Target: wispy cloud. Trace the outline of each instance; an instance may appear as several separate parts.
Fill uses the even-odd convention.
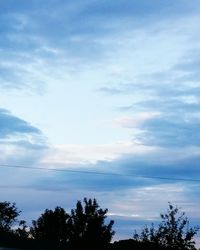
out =
[[[136,128],[141,126],[146,122],[150,120],[154,120],[156,116],[157,117],[160,117],[161,115],[161,113],[157,112],[140,112],[131,117],[124,117],[117,119],[116,118],[116,123],[121,126],[127,128]]]
[[[4,109],[0,109],[0,123],[1,121],[0,136],[2,138],[8,138],[9,136],[21,134],[21,135],[26,134],[24,135],[33,134],[41,134],[41,132],[36,128],[32,126],[25,121],[13,115],[8,111]]]
[[[84,196],[96,197],[111,210],[111,215],[130,219],[137,217],[138,224],[154,217],[171,201],[182,205],[197,217],[196,208],[199,203],[198,193],[193,192],[200,187],[196,182],[184,182],[172,178],[199,178],[200,174],[198,165],[200,156],[199,143],[200,108],[199,69],[199,15],[200,5],[198,1],[176,0],[134,1],[113,1],[73,0],[29,1],[22,0],[16,4],[10,4],[6,1],[1,1],[0,6],[1,37],[0,46],[0,86],[1,92],[0,127],[0,157],[1,163],[17,164],[29,166],[40,166],[48,168],[62,168],[78,170],[91,170],[98,172],[111,173],[107,175],[39,170],[27,172],[17,169],[1,169],[2,179],[1,197],[11,198],[28,211],[35,216],[48,206],[62,205],[70,209],[72,204]],[[144,177],[168,177],[169,181]],[[45,136],[51,141],[52,145],[48,147]],[[30,205],[35,196],[38,203]],[[103,124],[98,121],[110,121]],[[68,204],[64,205],[67,198]],[[150,207],[155,214],[150,212]]]
[[[0,148],[1,156],[0,158],[1,164],[20,164],[24,163],[31,164],[37,161],[43,153],[43,152],[47,147],[47,143],[45,137],[39,129],[30,124],[24,120],[14,115],[7,110],[3,109],[0,109],[0,121],[1,125],[0,130]]]

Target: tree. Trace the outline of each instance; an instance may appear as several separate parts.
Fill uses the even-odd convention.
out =
[[[15,230],[15,235],[20,236],[18,237],[23,238],[25,239],[29,237],[29,230],[25,220],[21,220],[19,223],[19,227]]]
[[[44,213],[36,220],[33,220],[32,223],[33,225],[30,230],[32,235],[35,239],[39,239],[52,240],[60,242],[66,242],[67,240],[67,231],[68,233],[67,225],[67,221],[69,217],[69,216],[65,211],[64,209],[60,207],[56,207],[54,211],[52,210],[46,209]]]
[[[70,227],[69,234],[69,242],[73,245],[82,244],[88,247],[92,246],[95,249],[99,248],[104,246],[110,242],[114,233],[112,229],[113,223],[115,222],[111,220],[107,225],[105,223],[106,215],[108,211],[107,209],[100,209],[96,199],[91,199],[83,198],[84,205],[82,205],[81,201],[77,201],[76,208],[71,210],[71,214],[68,223],[69,229]]]
[[[76,208],[71,210],[71,215],[67,214],[64,209],[60,207],[56,207],[54,211],[52,210],[46,209],[44,213],[36,220],[32,221],[32,226],[30,230],[32,237],[36,239],[51,240],[64,243],[69,243],[72,247],[83,246],[87,246],[87,248],[94,245],[96,250],[98,247],[102,247],[110,242],[114,233],[112,227],[114,222],[112,220],[106,224],[105,221],[107,217],[106,214],[109,210],[100,208],[96,200],[97,199],[90,199],[84,198],[84,204],[81,203],[81,201],[77,201]]]
[[[14,203],[10,204],[12,203],[6,201],[4,202],[0,202],[0,232],[10,232],[12,231],[11,227],[13,226],[16,221],[17,223],[17,217],[19,216],[20,212],[16,207],[16,204]]]
[[[160,216],[162,220],[162,221],[158,226],[158,228],[155,228],[153,224],[149,229],[147,226],[142,230],[140,236],[136,231],[133,237],[136,241],[149,242],[155,243],[161,246],[167,247],[171,247],[177,250],[195,250],[195,244],[194,237],[197,233],[199,229],[198,227],[189,227],[189,222],[187,217],[186,217],[184,212],[180,214],[179,208],[175,207],[169,203],[169,207],[167,213],[165,214],[161,214]]]

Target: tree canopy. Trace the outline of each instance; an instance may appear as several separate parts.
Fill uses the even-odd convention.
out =
[[[53,210],[46,209],[42,215],[36,220],[32,221],[31,234],[35,239],[54,240],[54,241],[70,243],[72,247],[73,246],[83,244],[88,246],[89,245],[103,246],[107,244],[111,241],[114,232],[112,228],[114,221],[111,220],[108,224],[105,223],[106,215],[108,211],[107,209],[101,209],[97,203],[96,199],[90,199],[84,198],[83,203],[81,201],[77,201],[75,208],[71,210],[71,215],[65,212],[64,208],[57,207]]]
[[[47,209],[45,211],[37,220],[33,220],[32,223],[33,225],[30,230],[33,237],[37,239],[52,240],[60,242],[66,242],[67,240],[67,232],[68,230],[67,225],[67,221],[69,217],[69,216],[65,211],[64,209],[60,207],[56,207],[55,210],[51,210]]]
[[[6,201],[4,202],[0,202],[0,232],[10,232],[11,230],[11,228],[16,221],[17,223],[17,217],[19,216],[20,212],[16,207],[15,203],[11,203]]]
[[[149,229],[147,226],[142,230],[140,236],[136,231],[133,237],[134,239],[138,241],[149,242],[155,243],[161,246],[167,247],[171,247],[178,250],[195,250],[195,244],[194,237],[197,233],[199,229],[198,227],[190,227],[189,224],[188,218],[186,217],[184,212],[180,212],[179,208],[175,207],[169,203],[169,207],[167,213],[165,214],[161,214],[160,216],[162,220],[162,221],[158,226],[158,228],[155,228],[153,224]]]
[[[114,221],[112,220],[106,224],[105,223],[106,215],[108,211],[107,209],[100,209],[96,199],[90,199],[84,198],[83,204],[79,200],[76,205],[76,208],[71,210],[71,214],[68,223],[70,229],[69,240],[71,242],[74,244],[77,242],[81,242],[84,244],[90,243],[94,246],[102,246],[108,244],[111,240],[114,234],[112,228]]]
[[[181,212],[179,208],[170,204],[166,213],[160,215],[161,221],[156,227],[153,223],[150,227],[145,226],[140,233],[135,232],[133,239],[125,240],[109,244],[115,232],[112,228],[115,221],[107,219],[107,215],[108,209],[101,209],[95,199],[90,199],[84,198],[83,201],[77,201],[75,208],[68,213],[61,207],[57,207],[53,210],[47,209],[41,214],[37,220],[32,221],[32,227],[28,228],[25,221],[17,221],[20,212],[16,207],[15,203],[5,202],[0,202],[0,244],[5,246],[26,249],[39,249],[40,247],[45,250],[54,249],[60,250],[67,249],[75,250],[79,249],[114,250],[144,249],[195,250],[195,237],[199,229],[198,227],[190,227],[189,221],[184,212]],[[19,228],[14,227],[19,222]]]

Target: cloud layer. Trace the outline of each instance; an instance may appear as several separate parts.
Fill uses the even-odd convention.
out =
[[[0,164],[15,164],[47,168],[47,170],[24,170],[1,167],[2,181],[1,198],[17,201],[29,220],[31,215],[36,216],[45,208],[60,205],[70,209],[76,200],[85,196],[96,197],[103,206],[110,208],[110,214],[121,221],[116,226],[123,236],[127,235],[126,227],[131,228],[129,220],[137,226],[142,223],[156,219],[156,215],[171,201],[183,206],[193,219],[199,220],[197,209],[199,205],[199,183],[196,179],[200,179],[199,166],[200,151],[199,147],[200,135],[199,131],[200,119],[200,95],[199,54],[200,48],[199,15],[200,5],[197,0],[189,1],[184,0],[126,1],[107,1],[79,0],[73,1],[55,0],[45,1],[33,0],[27,1],[21,0],[16,4],[14,0],[0,2],[1,39],[0,44]],[[48,168],[74,170],[79,172],[52,171]],[[31,208],[30,204],[33,199],[38,200]],[[189,182],[180,179],[194,179]],[[85,173],[79,171],[92,171]],[[153,178],[162,177],[169,179]]]

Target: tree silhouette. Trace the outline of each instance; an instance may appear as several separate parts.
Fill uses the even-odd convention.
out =
[[[111,220],[107,225],[105,223],[106,215],[108,211],[107,209],[100,209],[96,199],[91,199],[83,198],[84,205],[82,205],[81,201],[77,201],[76,208],[71,210],[71,214],[68,223],[69,229],[70,227],[69,234],[69,242],[73,245],[78,245],[82,244],[88,247],[92,246],[95,249],[102,247],[108,244],[111,240],[114,233],[112,229],[113,223],[115,222]]]
[[[13,226],[16,221],[17,223],[17,217],[19,216],[20,212],[16,207],[16,204],[14,203],[10,204],[12,203],[6,201],[4,202],[0,202],[0,232],[10,232],[12,231],[11,227]]]
[[[29,237],[29,234],[30,232],[27,225],[26,226],[26,222],[25,220],[21,220],[19,223],[19,227],[16,229],[14,233],[16,233],[14,234],[20,237],[20,238],[24,238],[25,239]]]
[[[56,207],[54,211],[52,210],[46,209],[44,213],[36,220],[32,220],[32,225],[33,225],[30,230],[31,234],[35,239],[52,240],[60,242],[66,242],[67,240],[67,231],[68,233],[67,222],[69,216],[65,211],[64,209],[60,207]]]
[[[198,227],[189,227],[189,223],[188,219],[185,215],[185,213],[180,213],[179,208],[175,207],[169,203],[169,207],[167,213],[165,214],[161,214],[160,216],[162,220],[162,221],[158,226],[158,228],[155,228],[153,224],[149,229],[147,226],[142,230],[140,236],[136,231],[133,237],[136,241],[149,242],[155,243],[161,246],[167,247],[171,247],[178,250],[195,250],[195,244],[194,237],[197,233],[199,229]]]
[[[53,240],[59,242],[65,243],[69,243],[73,248],[77,248],[79,246],[85,246],[88,248],[93,247],[96,249],[100,247],[103,247],[108,244],[111,240],[114,233],[112,229],[114,222],[112,220],[106,224],[105,221],[108,210],[99,208],[99,206],[96,199],[90,199],[84,198],[83,205],[81,201],[77,201],[75,209],[72,209],[70,215],[66,213],[64,209],[60,207],[56,207],[54,211],[52,210],[46,209],[44,213],[36,220],[32,220],[32,226],[30,230],[32,237],[36,239],[49,240]]]

